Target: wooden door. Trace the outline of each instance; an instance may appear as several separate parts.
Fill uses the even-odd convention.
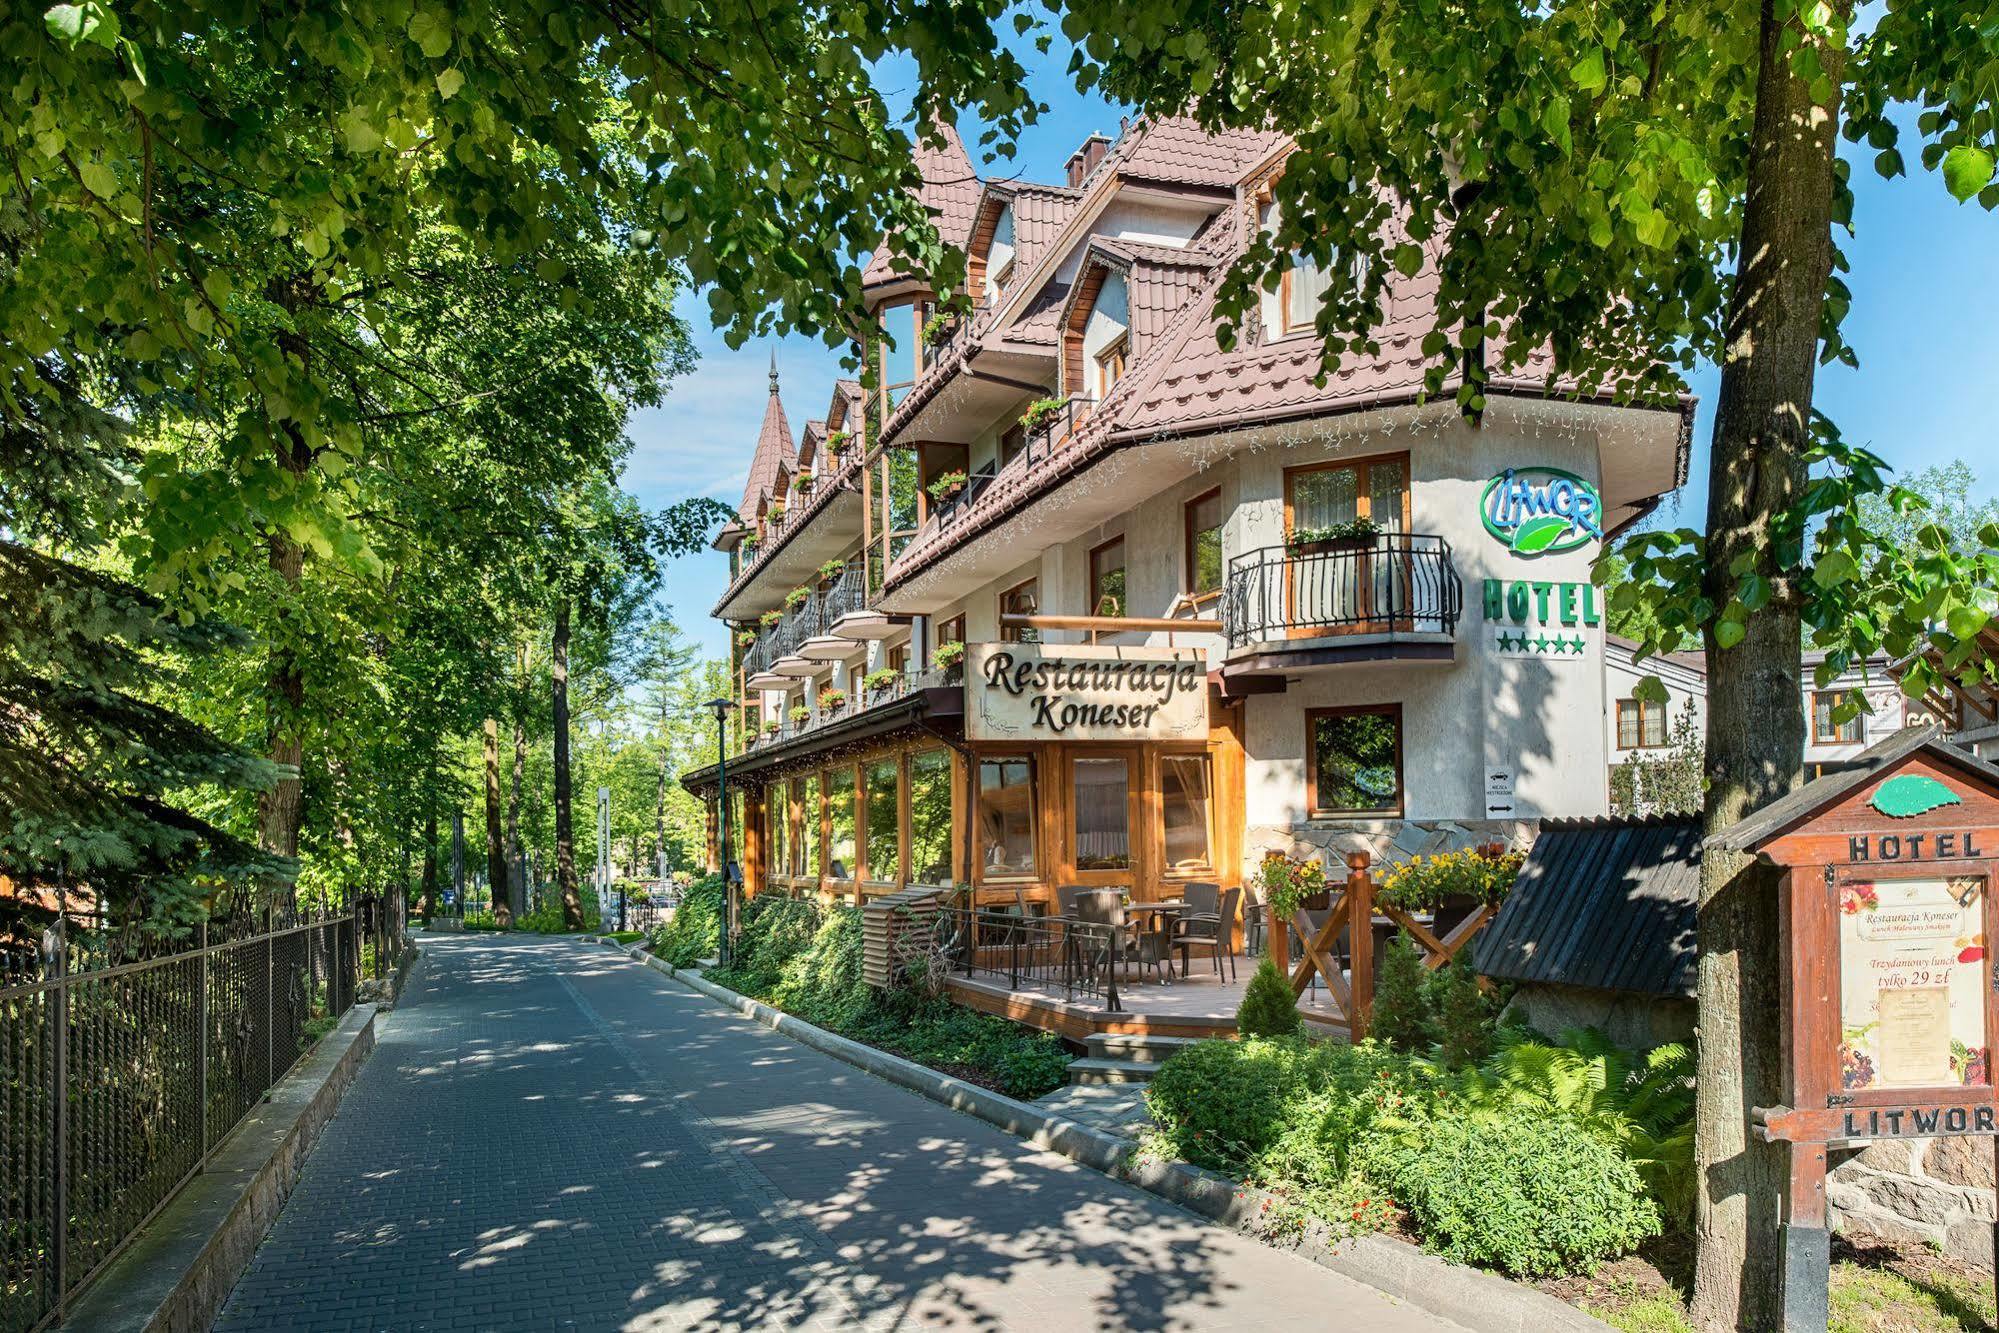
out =
[[[1411,575],[1406,538],[1410,524],[1409,459],[1405,453],[1287,470],[1285,477],[1285,531],[1287,547],[1296,535],[1368,518],[1380,526],[1385,538],[1346,549],[1288,555],[1284,585],[1285,617],[1290,637],[1314,637],[1357,632],[1379,632],[1408,622],[1411,615]]]

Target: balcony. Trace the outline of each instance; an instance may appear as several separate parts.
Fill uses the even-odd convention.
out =
[[[862,500],[857,477],[863,462],[864,450],[856,439],[830,460],[831,470],[815,477],[807,489],[789,492],[782,515],[774,519],[766,518],[713,612],[719,619],[743,618],[776,605],[788,589],[814,577],[821,562],[852,545],[862,530]]]
[[[1387,533],[1309,551],[1275,546],[1244,553],[1230,562],[1222,599],[1228,676],[1267,674],[1341,662],[1391,659],[1452,660],[1463,594],[1447,540],[1433,535]]]
[[[920,689],[944,687],[944,673],[913,676],[899,671],[889,684],[871,690],[856,686],[854,696],[837,707],[824,706],[807,711],[803,717],[793,717],[788,712],[773,720],[777,726],[766,724],[759,731],[744,736],[743,753],[762,754],[807,738],[840,724],[861,722],[871,712],[906,699]]]
[[[1060,406],[1044,416],[1026,436],[1023,446],[1012,458],[997,466],[990,464],[970,475],[964,488],[950,499],[932,507],[928,520],[919,530],[919,537],[932,533],[946,532],[962,522],[988,490],[1004,478],[1010,483],[1027,475],[1047,461],[1072,435],[1094,405],[1093,399],[1078,395],[1059,400]]]

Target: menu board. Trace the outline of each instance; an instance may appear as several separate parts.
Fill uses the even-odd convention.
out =
[[[1934,1087],[1990,1083],[1984,1004],[1983,878],[1970,876],[1845,883],[1840,890],[1841,1071],[1844,1090]]]

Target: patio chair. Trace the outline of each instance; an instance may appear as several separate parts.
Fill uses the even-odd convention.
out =
[[[1253,890],[1246,890],[1243,904],[1244,952],[1246,956],[1255,957],[1267,951],[1267,908],[1262,898]]]
[[[1181,975],[1188,975],[1190,949],[1206,949],[1212,954],[1217,978],[1224,976],[1223,958],[1228,957],[1227,974],[1232,981],[1236,975],[1232,937],[1234,923],[1242,892],[1238,887],[1223,893],[1216,884],[1195,882],[1186,885],[1184,895],[1189,909],[1175,922],[1171,944],[1179,953]]]
[[[1120,961],[1152,967],[1163,982],[1166,953],[1159,938],[1141,933],[1136,922],[1128,919],[1120,891],[1115,889],[1084,890],[1077,897],[1075,934],[1086,978],[1094,978],[1099,967],[1109,967]]]

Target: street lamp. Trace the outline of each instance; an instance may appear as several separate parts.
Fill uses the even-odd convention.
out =
[[[736,887],[730,873],[729,831],[729,806],[726,787],[726,762],[727,756],[726,723],[728,713],[738,706],[733,699],[722,697],[708,701],[704,706],[715,716],[718,732],[718,772],[717,793],[720,852],[720,870],[724,881],[725,917],[719,943],[720,960],[725,967],[732,962],[732,939],[736,918]]]

